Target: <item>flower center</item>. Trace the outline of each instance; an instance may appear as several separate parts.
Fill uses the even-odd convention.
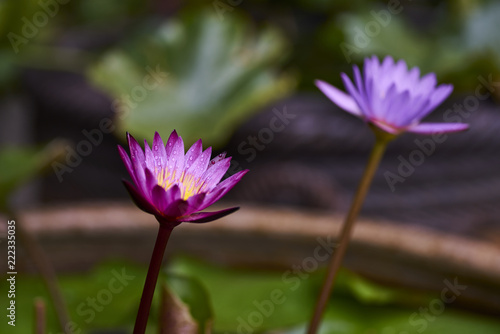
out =
[[[204,188],[205,183],[198,178],[194,177],[191,173],[186,173],[184,170],[180,176],[181,177],[176,177],[176,170],[172,173],[167,169],[162,169],[157,175],[157,181],[160,186],[167,190],[176,184],[179,186],[181,192],[181,196],[183,200],[187,200],[188,198],[201,192]]]

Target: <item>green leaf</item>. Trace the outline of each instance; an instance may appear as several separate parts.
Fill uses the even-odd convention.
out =
[[[162,295],[160,309],[159,325],[160,329],[158,333],[163,334],[175,333],[192,334],[199,334],[198,325],[190,313],[188,306],[182,301],[164,284],[161,285]]]
[[[260,107],[289,93],[296,83],[292,75],[278,72],[276,68],[282,62],[287,51],[284,39],[275,29],[265,27],[257,32],[251,31],[250,24],[236,15],[227,16],[222,21],[213,12],[203,11],[174,18],[156,28],[143,30],[123,47],[109,51],[88,72],[92,80],[115,97],[114,106],[118,113],[118,132],[129,131],[137,137],[151,140],[156,130],[165,137],[175,128],[189,144],[202,137],[209,145],[221,145],[228,139],[234,129]]]
[[[216,333],[282,333],[296,334],[304,333],[324,276],[323,269],[307,274],[299,265],[283,271],[236,270],[212,266],[185,258],[178,258],[169,265],[171,271],[201,278],[210,293],[213,301],[215,318],[214,329]],[[433,334],[448,332],[457,334],[480,333],[492,334],[500,332],[500,320],[455,310],[452,306],[444,303],[444,310],[439,309],[440,302],[439,295],[423,294],[418,291],[411,291],[384,287],[344,270],[340,274],[331,300],[324,317],[324,322],[321,334],[343,333],[348,334],[384,333],[402,334],[406,332],[415,333],[421,330]],[[280,298],[273,298],[273,292],[282,291]],[[430,313],[422,313],[422,308]]]
[[[146,275],[146,268],[123,262],[109,262],[96,267],[88,273],[70,274],[60,275],[58,279],[62,292],[67,303],[70,314],[71,323],[67,325],[72,333],[92,333],[92,329],[103,329],[107,328],[124,329],[131,333],[133,327]],[[37,296],[49,301],[46,288],[40,278],[26,273],[18,273],[16,280],[16,328],[2,327],[7,322],[0,323],[0,333],[24,334],[33,332],[33,298]],[[52,304],[47,302],[47,333],[60,333],[60,331]],[[7,280],[2,276],[0,282],[0,289],[8,291]],[[148,326],[147,334],[156,333],[156,322],[151,321],[151,326]],[[1,308],[7,308],[8,298],[1,298],[0,303]],[[156,310],[159,304],[154,302],[152,318],[156,316]]]
[[[169,266],[169,271],[181,274],[200,278],[209,291],[213,303],[214,315],[214,332],[231,333],[235,332],[239,329],[243,332],[247,332],[251,329],[257,331],[292,326],[307,321],[309,314],[309,310],[313,307],[316,290],[316,280],[301,279],[291,271],[285,274],[276,272],[227,269],[208,265],[197,261],[184,258],[176,258]]]
[[[170,288],[188,307],[190,313],[199,326],[199,334],[206,334],[211,333],[213,321],[213,313],[209,296],[205,288],[198,279],[190,277],[176,275],[167,272],[166,279]]]

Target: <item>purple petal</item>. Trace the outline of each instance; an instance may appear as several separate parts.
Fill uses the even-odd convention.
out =
[[[159,185],[155,185],[151,190],[151,195],[152,201],[157,209],[157,211],[163,213],[165,209],[170,203],[167,199],[166,192],[164,188]]]
[[[354,78],[357,89],[361,96],[366,96],[365,88],[361,77],[361,73],[358,67],[359,66],[353,66]]]
[[[418,119],[422,119],[423,118],[431,112],[439,105],[450,95],[453,90],[453,86],[450,84],[443,84],[436,88],[430,97],[429,102],[429,104],[424,108],[421,111],[418,115]]]
[[[243,170],[229,177],[217,185],[206,197],[203,206],[200,210],[202,210],[208,207],[217,201],[221,198],[235,186],[248,171],[249,170]]]
[[[393,100],[394,96],[397,96],[397,90],[396,86],[393,82],[391,85],[385,93],[383,98],[376,98],[380,101],[378,102],[376,110],[374,107],[374,112],[373,119],[374,119],[388,123],[387,118],[390,107]]]
[[[202,142],[200,138],[199,140],[194,143],[189,149],[186,154],[184,159],[185,163],[185,164],[184,168],[187,169],[193,164],[202,152]]]
[[[320,80],[316,80],[315,83],[318,88],[333,102],[338,106],[344,110],[358,117],[363,116],[356,102],[352,97],[333,86],[325,82]]]
[[[186,172],[189,174],[191,174],[196,178],[202,177],[203,173],[207,170],[208,162],[209,164],[212,149],[209,147],[203,152],[202,152],[196,160]]]
[[[182,214],[183,215],[188,215],[195,212],[202,210],[207,207],[203,207],[207,194],[205,193],[199,193],[201,194],[197,194],[190,197],[186,200],[186,205]]]
[[[174,145],[177,141],[179,137],[176,131],[174,130],[170,135],[166,145],[166,152],[167,158],[169,157]]]
[[[364,86],[366,97],[367,104],[371,106],[372,100],[373,102],[373,94],[374,90],[373,83],[373,79],[371,78],[367,78],[364,82]]]
[[[211,167],[207,169],[205,173],[199,178],[205,183],[204,188],[208,191],[212,190],[219,182],[222,178],[230,166],[231,158],[227,158],[221,161],[220,161]]]
[[[457,132],[465,130],[469,128],[469,124],[459,123],[422,123],[409,128],[407,131],[415,133],[424,134],[442,133],[451,132]]]
[[[220,183],[219,183],[217,187],[223,188],[227,188],[231,189],[235,184],[239,182],[244,175],[249,172],[248,168],[247,170],[244,170],[240,171],[233,175],[229,177]]]
[[[366,62],[364,63],[368,65],[368,67],[364,68],[365,80],[370,79],[371,77],[372,80],[378,77],[379,76],[380,64],[379,60],[374,54],[371,58],[367,58]]]
[[[379,128],[386,132],[393,134],[399,134],[403,130],[405,129],[400,129],[395,127],[391,125],[385,124],[387,123],[376,121],[378,120],[372,120],[371,122]]]
[[[155,214],[156,212],[156,208],[138,191],[136,189],[132,184],[125,180],[122,181],[135,204],[142,210],[149,213]]]
[[[397,127],[408,124],[404,124],[405,108],[408,108],[408,104],[410,101],[410,91],[405,91],[402,93],[400,93],[395,96],[391,98],[391,102],[389,106],[387,106],[387,113],[384,119],[388,123],[393,125]]]
[[[136,179],[134,170],[132,164],[128,155],[124,149],[120,146],[118,144],[119,155],[120,153],[121,158],[124,163],[126,168],[134,183],[136,183]]]
[[[144,147],[145,159],[145,163],[146,167],[152,171],[155,171],[155,159],[153,153],[150,148],[146,140],[144,140]]]
[[[221,218],[234,212],[238,210],[240,208],[238,207],[234,207],[232,208],[224,209],[219,211],[213,212],[207,212],[195,213],[185,217],[180,218],[183,222],[196,223],[204,223],[212,221]]]
[[[151,194],[152,189],[157,185],[158,185],[158,181],[156,177],[151,170],[147,169],[145,171],[145,182],[142,189],[145,195],[146,194]]]
[[[142,149],[138,143],[133,136],[128,133],[127,132],[127,137],[130,150],[131,157],[132,163],[135,160],[141,163],[144,168],[144,163],[145,159],[144,154]]]
[[[386,56],[383,61],[380,67],[382,73],[386,72],[386,74],[388,74],[387,72],[392,72],[392,70],[394,66],[394,59],[390,56]]]
[[[159,212],[166,216],[171,216],[169,209],[170,206],[177,201],[181,200],[180,197],[181,196],[179,187],[176,184],[167,190],[160,186],[156,184],[151,191],[152,200]]]
[[[223,152],[213,158],[208,165],[208,168],[213,167],[218,162],[222,160],[226,157],[227,153],[228,152]]]
[[[171,150],[170,155],[168,155],[168,167],[174,174],[176,180],[180,177],[183,171],[184,167],[184,144],[182,138],[178,137],[177,141],[176,141]]]
[[[364,63],[363,70],[365,84],[371,77],[371,74],[373,74],[373,64],[376,62],[378,62],[378,59],[374,56],[365,58]]]
[[[367,115],[365,114],[367,111],[367,107],[366,102],[364,97],[360,95],[360,91],[359,93],[350,79],[345,73],[341,73],[341,79],[343,80],[345,88],[356,103],[358,105],[359,111],[362,115]]]
[[[413,67],[408,74],[406,81],[405,79],[406,84],[405,89],[409,89],[415,87],[417,87],[420,81],[420,69],[417,67]]]
[[[406,62],[402,60],[399,60],[396,64],[394,70],[392,80],[398,85],[407,81],[407,78],[406,78],[408,71]],[[398,86],[399,89],[403,88],[402,86],[401,88]]]
[[[390,86],[393,82],[392,78],[396,68],[393,57],[387,56],[383,61],[381,65],[374,66],[374,73],[372,76],[374,83],[377,87],[377,91],[384,97],[386,92]]]
[[[159,169],[166,165],[167,161],[166,149],[161,137],[158,132],[155,132],[153,143],[153,154],[155,158],[157,168]]]
[[[217,186],[217,188],[208,193],[205,198],[203,204],[199,207],[199,211],[203,210],[207,208],[216,202],[224,196],[230,189],[231,188],[225,189],[227,188],[218,188]]]
[[[145,159],[144,154],[140,146],[135,139],[130,134],[126,134],[128,135],[129,145],[131,153],[131,160],[133,168],[135,175],[135,183],[138,188],[142,188],[145,181],[145,174],[144,170],[145,166]]]
[[[181,198],[172,202],[163,210],[162,214],[166,217],[168,217],[173,220],[177,220],[177,218],[182,216],[186,214],[187,202]]]
[[[434,89],[437,83],[436,74],[431,72],[427,74],[422,77],[417,85],[413,87],[413,94],[416,96],[421,95],[428,96]]]
[[[421,111],[427,108],[430,102],[427,96],[420,96],[415,98],[410,99],[408,107],[411,107],[411,112],[406,112],[401,115],[399,119],[400,119],[398,126],[406,127],[410,125],[418,123],[421,119],[420,115]]]

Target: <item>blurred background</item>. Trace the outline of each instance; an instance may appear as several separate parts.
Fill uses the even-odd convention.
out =
[[[150,250],[126,252],[118,237],[79,227],[75,239],[86,236],[91,255],[78,254],[78,262],[66,254],[81,250],[61,240],[72,227],[72,211],[77,220],[95,216],[104,227],[130,200],[120,180],[128,176],[115,146],[125,144],[126,132],[150,142],[156,130],[165,138],[175,128],[188,146],[200,138],[216,152],[227,151],[233,158],[229,174],[248,167],[252,171],[226,196],[225,201],[252,208],[249,213],[266,212],[264,223],[287,222],[280,209],[307,217],[311,214],[341,216],[346,212],[373,141],[372,134],[363,122],[339,109],[314,87],[314,79],[323,79],[342,89],[341,71],[351,76],[353,65],[362,65],[364,57],[375,54],[381,58],[390,55],[420,69],[422,74],[435,71],[439,83],[453,83],[454,93],[427,119],[438,122],[469,122],[470,131],[438,138],[404,134],[390,145],[361,213],[366,221],[384,222],[384,231],[398,235],[407,231],[426,231],[423,235],[453,248],[450,254],[462,254],[446,267],[448,253],[438,249],[420,256],[419,271],[411,272],[412,264],[404,268],[407,277],[394,277],[408,258],[401,256],[397,266],[388,271],[378,268],[372,276],[352,254],[351,269],[384,283],[440,292],[443,277],[454,277],[457,267],[477,282],[469,299],[459,307],[488,317],[500,315],[500,264],[495,259],[500,251],[500,168],[500,2],[483,0],[433,1],[300,0],[290,1],[210,0],[206,1],[74,0],[8,0],[0,3],[0,120],[0,197],[2,209],[17,213],[32,212],[31,217],[43,216],[57,227],[49,239],[43,225],[34,225],[59,272],[88,271],[104,259],[131,258],[144,265]],[[242,249],[231,258],[217,253],[215,263],[279,269],[304,257],[315,238],[299,229],[292,239],[302,246],[284,255],[295,244],[263,229],[264,241],[256,235],[238,246],[215,233],[212,242]],[[471,266],[477,261],[464,241],[484,248],[474,250],[491,269],[476,277]],[[300,325],[304,319],[264,322],[255,331]],[[183,253],[204,254],[202,249],[179,242],[173,247]],[[369,333],[399,333],[399,327],[381,327]],[[218,331],[235,329],[237,324],[220,321]],[[425,285],[421,276],[437,270],[438,274]],[[181,232],[181,240],[195,244],[197,239]],[[189,261],[183,267],[204,271]],[[103,253],[100,247],[106,243],[115,245]],[[390,254],[383,253],[382,261],[394,261]],[[149,231],[139,245],[149,245]],[[345,332],[368,333],[362,327]],[[259,222],[249,219],[252,232]],[[260,253],[250,245],[265,245]],[[106,219],[97,214],[108,208]],[[498,321],[491,326],[493,334],[498,328]],[[23,266],[28,271],[32,270],[28,261]],[[437,253],[440,261],[432,262]]]

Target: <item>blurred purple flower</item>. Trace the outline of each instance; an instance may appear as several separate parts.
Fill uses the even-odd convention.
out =
[[[376,56],[365,59],[363,78],[359,67],[353,66],[355,86],[350,78],[343,72],[341,76],[348,94],[321,80],[316,81],[317,87],[331,100],[341,108],[391,134],[399,134],[406,131],[417,133],[430,134],[436,132],[455,132],[467,129],[469,125],[461,123],[420,123],[421,120],[431,112],[449,96],[453,89],[453,85],[445,84],[436,86],[436,77],[434,73],[430,73],[420,78],[420,71],[417,66],[408,71],[406,63],[400,59],[396,64],[391,56],[387,56],[381,64]]]
[[[173,227],[183,222],[202,223],[214,220],[236,211],[237,207],[230,208],[214,212],[200,212],[217,201],[231,189],[242,177],[248,170],[241,171],[220,182],[230,165],[230,158],[225,158],[225,153],[219,155],[210,161],[211,146],[203,152],[201,138],[184,155],[184,144],[182,138],[173,130],[165,146],[159,134],[155,133],[152,149],[144,142],[144,151],[133,137],[127,133],[127,137],[130,151],[130,158],[122,147],[118,147],[122,159],[132,179],[134,184],[124,180],[124,184],[137,206],[144,211],[153,214],[161,224],[168,224]]]

